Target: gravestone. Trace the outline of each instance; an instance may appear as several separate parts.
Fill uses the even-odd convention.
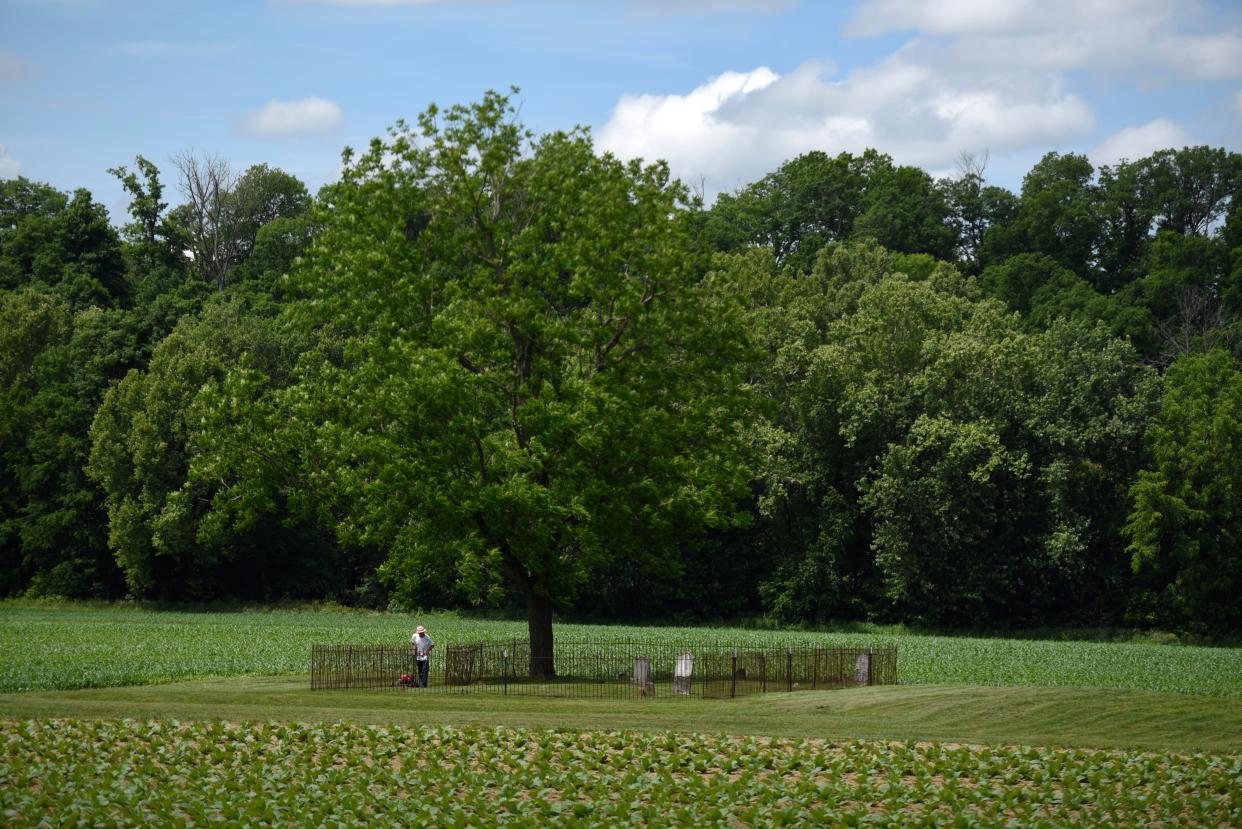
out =
[[[634,666],[633,683],[640,686],[646,686],[651,680],[650,658],[644,656],[635,658]]]
[[[693,654],[688,652],[677,655],[675,660],[674,673],[674,692],[686,695],[690,694],[691,684],[691,679],[693,672]]]
[[[855,673],[855,683],[858,685],[869,685],[871,677],[870,674],[870,654],[866,652],[861,652],[856,656]]]

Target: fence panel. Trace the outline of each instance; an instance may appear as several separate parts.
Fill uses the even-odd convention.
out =
[[[724,644],[689,647],[675,644],[659,645],[638,641],[570,640],[556,643],[552,659],[533,659],[527,641],[515,640],[443,645],[443,658],[432,660],[427,691],[446,693],[484,693],[587,697],[632,697],[667,696],[732,697],[780,691],[812,690],[897,683],[895,646],[878,648],[793,646],[741,649]],[[409,645],[315,645],[311,655],[311,689],[399,689],[413,686],[417,673]]]

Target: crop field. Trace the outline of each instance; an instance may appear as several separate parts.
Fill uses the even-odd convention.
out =
[[[10,605],[0,611],[0,826],[396,825],[649,826],[1242,826],[1242,718],[1242,650],[1183,646],[696,629],[558,626],[558,637],[774,646],[784,643],[897,644],[899,686],[775,695],[743,700],[551,700],[310,691],[305,679],[313,643],[404,643],[414,623],[427,624],[438,643],[524,636],[522,623],[477,621],[450,615],[367,614],[345,611],[157,612],[125,607]]]
[[[208,676],[287,675],[307,674],[312,644],[377,644],[405,642],[414,624],[427,624],[437,643],[526,636],[525,623],[464,619],[452,614],[432,615],[372,614],[344,611],[270,611],[226,613],[157,612],[119,607],[50,607],[0,605],[0,691],[102,687],[157,683]],[[898,645],[898,680],[904,684],[973,684],[1007,686],[1134,689],[1242,700],[1242,649],[1193,647],[1174,645],[1016,640],[955,637],[754,631],[701,628],[651,628],[557,625],[557,637],[638,639],[681,644],[735,642],[741,647],[804,643],[820,645]]]
[[[0,811],[7,826],[134,825],[185,826],[211,824],[281,825],[572,826],[624,825],[677,826],[979,826],[1151,825],[1220,827],[1242,825],[1242,759],[1168,754],[851,741],[840,742],[695,735],[430,727],[107,720],[90,722],[0,721]]]

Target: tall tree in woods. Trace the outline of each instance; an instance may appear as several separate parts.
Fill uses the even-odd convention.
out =
[[[1133,506],[1124,529],[1135,572],[1146,580],[1147,594],[1139,593],[1131,604],[1133,623],[1185,626],[1200,630],[1226,632],[1235,636],[1242,630],[1242,614],[1237,598],[1242,585],[1242,556],[1238,541],[1242,534],[1242,514],[1238,494],[1242,489],[1242,467],[1237,462],[1237,450],[1242,443],[1242,372],[1235,357],[1219,349],[1181,357],[1165,374],[1165,391],[1159,416],[1147,434],[1148,456],[1130,491]]]
[[[186,201],[174,213],[175,220],[185,233],[194,271],[203,279],[223,290],[229,272],[237,261],[239,228],[233,216],[231,193],[237,182],[237,176],[226,160],[213,156],[200,156],[188,152],[177,155],[173,160],[178,172],[180,190]]]
[[[231,280],[235,270],[253,251],[260,230],[275,220],[300,215],[309,207],[310,197],[303,183],[295,177],[266,165],[254,165],[239,176],[226,161],[217,157],[184,153],[173,158],[178,172],[180,190],[186,201],[173,211],[172,219],[184,237],[194,273],[221,291]]]
[[[750,420],[751,398],[740,376],[748,341],[735,300],[703,278],[686,191],[661,164],[647,166],[597,154],[585,130],[533,137],[517,122],[508,97],[490,92],[478,104],[424,112],[415,129],[401,123],[357,158],[347,152],[342,180],[328,195],[323,227],[291,278],[299,295],[285,322],[317,332],[322,346],[302,359],[294,384],[275,390],[241,367],[231,372],[216,401],[220,430],[210,474],[237,482],[235,496],[218,499],[221,510],[248,503],[247,486],[270,486],[274,461],[287,470],[284,486],[316,492],[307,502],[334,523],[342,541],[386,546],[390,552],[382,571],[400,596],[425,607],[440,600],[432,586],[446,573],[480,600],[508,587],[526,600],[533,673],[552,673],[552,613],[567,604],[590,568],[610,559],[653,572],[676,570],[678,543],[710,526],[729,525],[751,474],[741,425]],[[261,424],[250,442],[236,440],[238,420]]]

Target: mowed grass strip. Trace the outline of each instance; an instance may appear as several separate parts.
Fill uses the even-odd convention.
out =
[[[737,826],[866,825],[928,827],[974,825],[1237,826],[1242,820],[1238,784],[1242,763],[1238,757],[955,745],[911,742],[802,740],[698,734],[431,726],[140,721],[24,721],[0,721],[0,810],[7,826],[72,825],[195,825],[562,826]]]
[[[414,624],[427,624],[439,645],[493,638],[525,638],[525,623],[466,619],[452,614],[372,614],[344,611],[301,612],[284,610],[218,613],[163,612],[126,607],[88,606],[43,607],[0,603],[0,691],[133,685],[215,676],[307,674],[313,644],[395,644],[407,641]],[[1242,699],[1242,649],[1150,644],[1018,640],[935,636],[755,631],[711,628],[557,625],[556,635],[566,641],[577,638],[638,640],[692,647],[697,643],[734,643],[743,648],[806,642],[823,646],[895,644],[898,648],[898,677],[902,684],[975,684],[1005,686],[1126,689]]]
[[[723,733],[735,735],[841,739],[854,738],[1193,752],[1242,753],[1242,707],[1232,700],[1137,691],[973,686],[895,686],[783,693],[724,700],[665,697],[642,699],[591,699],[426,693],[416,690],[366,691],[309,691],[304,680],[285,677],[213,678],[166,685],[0,694],[0,716],[15,718],[149,718],[259,720],[318,722],[344,721],[407,725],[434,724]]]

